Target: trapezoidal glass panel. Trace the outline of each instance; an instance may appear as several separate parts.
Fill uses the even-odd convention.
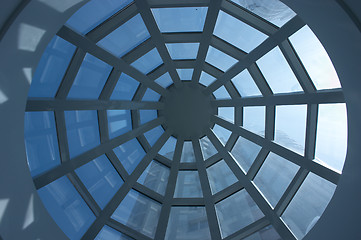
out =
[[[305,143],[306,129],[307,105],[285,105],[281,106],[276,106],[275,131],[275,142],[285,147],[302,155],[304,154]]]
[[[110,17],[114,14],[119,11],[132,2],[131,0],[126,0],[122,1],[118,0],[91,0],[76,12],[66,23],[66,25],[78,32],[84,35]]]
[[[164,132],[164,129],[160,126],[158,126],[154,128],[145,133],[144,134],[145,137],[150,145],[153,146],[155,143]]]
[[[174,194],[174,198],[199,198],[203,197],[203,195],[199,176],[198,171],[179,171],[178,174],[175,190]]]
[[[198,52],[199,47],[199,43],[167,43],[166,46],[172,59],[175,60],[195,59],[196,59]]]
[[[196,162],[195,156],[194,153],[193,145],[191,141],[185,141],[183,147],[181,158],[180,162],[183,163],[187,163]]]
[[[211,166],[206,169],[212,193],[213,194],[215,194],[219,192],[237,182],[237,179],[233,173],[224,160],[222,160]]]
[[[38,64],[35,72],[31,82],[30,88],[28,94],[29,97],[54,97],[63,78],[71,60],[74,54],[76,47],[68,42],[57,36],[55,36],[50,42],[44,52]]]
[[[315,152],[315,161],[327,167],[335,170],[339,172],[342,172],[347,150],[347,120],[346,103],[341,103],[339,104],[320,104],[318,110],[316,147]]]
[[[233,45],[247,53],[251,51],[263,42],[268,36],[254,28],[232,16],[220,10],[217,20],[213,34],[228,42]]]
[[[258,135],[263,136],[265,135],[265,123],[266,107],[264,106],[250,106],[248,107],[244,107],[243,110],[243,127],[248,130]]]
[[[235,159],[241,167],[245,172],[249,172],[248,171],[256,158],[258,154],[262,147],[242,137],[239,137],[232,150],[231,149],[231,154],[233,155]]]
[[[185,81],[190,81],[192,78],[193,73],[194,69],[176,69],[177,72],[180,78],[180,80]]]
[[[95,239],[96,240],[112,240],[110,239],[117,240],[133,240],[133,238],[129,237],[126,235],[106,225],[105,225],[98,234]]]
[[[114,195],[119,189],[122,185],[124,181],[121,178],[109,160],[105,155],[101,155],[101,156],[97,158],[75,170],[76,173],[94,199],[102,210],[105,207]]]
[[[317,90],[326,89],[340,88],[341,87],[338,76],[330,59],[326,51],[316,36],[308,26],[305,26],[292,35],[289,39],[292,45],[296,51],[299,57],[307,71]]]
[[[67,97],[69,98],[84,99],[98,99],[99,96],[105,84],[112,69],[112,67],[106,63],[99,59],[87,53],[82,63],[76,76],[73,84],[71,88]]]
[[[136,138],[131,140],[113,149],[114,152],[121,163],[126,170],[128,174],[131,174],[146,154],[144,150]]]
[[[301,239],[309,232],[319,219],[330,201],[336,188],[336,185],[310,172],[281,217],[298,239]]]
[[[157,118],[158,116],[157,110],[139,110],[140,122],[140,124],[143,124],[153,120]]]
[[[222,238],[225,238],[230,235],[237,231],[242,229],[252,223],[258,220],[264,216],[263,214],[256,204],[246,191],[247,190],[242,190],[225,199],[215,205],[217,217],[221,232]]]
[[[227,129],[216,124],[215,125],[213,128],[213,130],[215,134],[224,146],[228,141],[229,137],[231,136],[232,132]]]
[[[115,211],[111,217],[113,219],[141,233],[150,238],[154,238],[155,233],[158,223],[160,213],[161,209],[161,204],[136,191],[131,189]]]
[[[268,156],[255,177],[254,182],[259,189],[273,207],[275,207],[290,183],[296,174],[300,167],[283,158],[271,152]]]
[[[198,239],[206,240],[211,240],[210,232],[205,207],[195,206],[193,207],[172,207],[170,213],[165,238],[165,240],[200,240]]]
[[[155,82],[164,88],[166,88],[172,84],[173,82],[173,81],[169,73],[168,72],[164,74],[155,80]]]
[[[256,62],[260,69],[267,82],[275,94],[279,93],[302,92],[302,89],[297,79],[278,46],[267,53]]]
[[[231,80],[241,97],[245,97],[260,96],[262,95],[260,91],[255,82],[250,74],[246,68],[245,70],[240,73],[237,75]]]
[[[254,0],[250,1],[246,0],[230,0],[253,13],[270,22],[279,27],[281,27],[296,15],[291,9],[279,0]]]
[[[151,89],[148,88],[145,93],[142,99],[142,101],[155,101],[155,102],[159,100],[161,95],[160,94],[156,92]]]
[[[172,136],[171,136],[163,146],[160,150],[159,153],[160,154],[169,159],[169,160],[173,160],[173,157],[176,145],[177,140]]]
[[[221,86],[221,87],[214,91],[213,94],[214,95],[216,99],[230,99],[231,97],[228,92],[226,88],[223,86]]]
[[[103,48],[118,57],[122,57],[123,56],[142,43],[150,37],[149,33],[140,14],[136,15],[108,35],[97,43],[97,45]]]
[[[139,85],[139,82],[124,73],[122,73],[119,78],[114,89],[110,98],[112,100],[132,100],[137,89]]]
[[[39,189],[38,193],[45,207],[57,224],[66,235],[71,239],[81,239],[81,238],[95,220],[96,218],[83,199],[69,180],[66,176],[61,177],[46,186]]]
[[[205,137],[201,138],[200,141],[200,145],[202,152],[204,160],[206,160],[208,159],[217,153],[219,153],[218,152],[212,143],[206,135]]]
[[[155,8],[151,10],[155,19],[159,29],[162,32],[202,32],[203,30],[205,20],[208,8],[206,7],[180,7],[178,8]]]
[[[207,73],[203,71],[202,70],[201,75],[199,81],[202,85],[207,86],[208,86],[216,80],[216,78]]]
[[[109,138],[111,139],[121,135],[127,132],[132,130],[132,127],[130,110],[107,110],[108,130],[109,134]]]
[[[206,58],[206,62],[225,72],[226,71],[236,63],[238,62],[238,60],[211,46],[210,46],[207,53]]]
[[[97,111],[93,110],[84,110],[80,111],[65,111],[65,116],[67,136],[70,156],[72,158],[77,156],[99,145],[100,141],[99,128]]]
[[[138,183],[142,184],[148,188],[164,196],[165,194],[166,189],[170,172],[170,169],[164,165],[158,162],[153,160],[142,174],[137,181]]]
[[[154,48],[132,63],[130,64],[144,74],[147,74],[153,70],[157,67],[161,65],[163,62],[156,48]]]
[[[219,107],[218,110],[218,116],[232,123],[234,123],[235,119],[235,111],[234,107]]]
[[[55,123],[54,112],[26,112],[24,121],[25,125],[25,129],[24,133],[26,154],[27,158],[27,162],[30,170],[30,172],[33,177],[40,174],[45,172],[59,165],[60,165],[60,159],[57,132]]]

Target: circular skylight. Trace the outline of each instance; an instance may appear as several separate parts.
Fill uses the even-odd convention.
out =
[[[38,193],[53,219],[70,239],[254,239],[266,240],[291,239],[302,239],[317,222],[332,197],[341,174],[347,147],[347,117],[343,94],[337,75],[326,52],[310,28],[290,9],[278,0],[256,0],[190,1],[136,0],[91,0],[70,18],[48,45],[39,63],[30,88],[25,117],[25,141],[28,164]]]

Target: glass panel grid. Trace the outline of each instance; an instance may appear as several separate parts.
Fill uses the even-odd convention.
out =
[[[211,166],[206,169],[211,189],[213,195],[214,194],[215,194],[238,181],[237,180],[237,179],[233,173],[224,160],[222,160]]]
[[[175,60],[194,59],[196,59],[198,53],[199,43],[167,43],[166,46],[172,59]]]
[[[137,181],[138,183],[142,184],[152,190],[164,196],[165,194],[166,189],[170,172],[169,168],[158,162],[153,160],[142,174]]]
[[[144,74],[147,74],[153,70],[157,67],[161,65],[163,62],[156,48],[153,49],[141,57],[130,65],[134,67]]]
[[[206,62],[225,72],[226,71],[236,63],[237,63],[237,60],[234,58],[215,48],[211,46],[210,46],[207,53],[206,58]]]
[[[145,152],[144,150],[136,138],[131,140],[113,149],[114,152],[123,166],[126,170],[128,174],[131,174],[143,158],[145,156]]]
[[[176,198],[199,198],[203,197],[200,180],[199,176],[198,171],[180,171],[179,170],[175,189],[174,196]]]

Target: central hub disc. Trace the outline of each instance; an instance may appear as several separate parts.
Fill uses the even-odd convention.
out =
[[[171,86],[169,89],[170,94],[167,95],[163,100],[165,104],[165,109],[160,113],[165,116],[165,122],[164,127],[171,129],[175,137],[182,137],[186,140],[190,140],[193,136],[198,138],[204,135],[206,130],[211,127],[210,116],[216,114],[216,109],[211,106],[212,97],[204,95],[202,92],[204,88],[201,84],[193,84],[190,82],[182,82],[179,87]]]

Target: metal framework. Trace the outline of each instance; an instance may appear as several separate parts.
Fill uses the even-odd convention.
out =
[[[25,111],[54,111],[61,158],[61,165],[35,178],[34,182],[37,190],[63,176],[67,176],[97,218],[81,239],[94,239],[105,224],[135,239],[151,239],[146,236],[110,218],[117,207],[131,189],[135,190],[162,204],[159,221],[154,239],[164,239],[172,206],[205,206],[212,239],[222,239],[214,204],[245,188],[263,213],[265,217],[223,239],[240,239],[248,236],[271,224],[283,239],[297,239],[280,217],[310,171],[336,184],[341,174],[314,162],[318,106],[322,103],[344,103],[342,89],[317,91],[303,65],[288,40],[291,35],[305,25],[298,15],[280,28],[251,13],[227,0],[205,1],[207,0],[189,1],[134,0],[136,1],[101,24],[85,36],[79,34],[65,26],[61,28],[57,35],[75,45],[77,49],[55,97],[51,99],[29,99]],[[212,105],[216,107],[235,107],[235,122],[231,123],[217,116],[211,117],[211,122],[230,130],[232,134],[225,147],[210,128],[207,132],[207,136],[219,152],[204,162],[199,138],[192,138],[196,163],[180,163],[184,139],[177,139],[173,161],[157,154],[172,133],[172,129],[167,129],[154,145],[150,146],[143,134],[165,122],[162,116],[141,126],[139,118],[139,110],[144,109],[162,110],[165,104],[161,102],[141,102],[147,87],[165,96],[169,93],[153,81],[166,72],[170,73],[176,88],[181,83],[175,68],[194,68],[192,83],[198,84],[201,72],[205,71],[218,79],[204,90],[204,94],[210,94],[224,85],[232,98],[228,100],[213,100]],[[91,161],[104,153],[125,182],[105,208],[101,209],[73,170]],[[273,152],[299,166],[300,169],[274,209],[268,203],[252,181],[269,153]],[[294,105],[307,103],[307,121],[305,155],[302,156],[274,142],[275,122],[275,106],[280,105]],[[70,160],[64,112],[70,110],[97,110],[101,140],[100,145]],[[66,98],[86,53],[89,53],[111,65],[113,69],[98,100],[70,100]],[[179,7],[185,6],[207,6],[208,10],[203,32],[187,33],[160,33],[150,8]],[[255,61],[278,45],[294,72],[304,92],[274,95],[272,91],[255,62]],[[270,36],[249,55],[225,41],[213,35],[214,26],[220,9]],[[96,43],[139,12],[142,17],[152,37],[120,59],[101,48]],[[136,182],[153,158],[171,169],[164,197]],[[178,170],[198,170],[204,198],[173,198]],[[117,158],[112,149],[136,137],[147,153],[130,176]],[[263,147],[246,175],[230,153],[239,135]],[[212,196],[206,168],[218,162],[223,159],[237,178],[237,182]],[[113,139],[109,139],[106,113],[107,109],[124,109],[131,110],[133,130]],[[266,106],[266,123],[265,138],[255,134],[242,127],[242,114],[244,106]],[[125,73],[141,83],[132,101],[122,101],[110,100],[110,96],[121,73]],[[251,98],[242,98],[230,80],[245,69],[249,70],[263,96]],[[165,44],[178,42],[199,42],[200,46],[196,60],[172,61]],[[129,65],[155,47],[156,47],[164,63],[147,76]],[[210,45],[239,60],[225,73],[205,62],[206,55]]]

